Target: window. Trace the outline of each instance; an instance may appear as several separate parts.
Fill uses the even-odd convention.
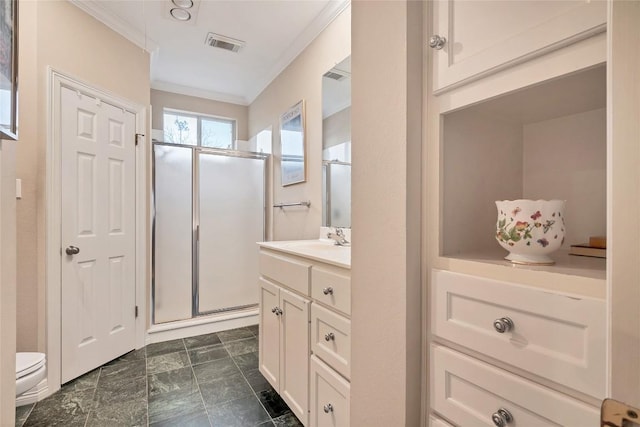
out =
[[[165,142],[184,145],[200,146],[216,148],[235,149],[235,120],[228,119],[170,110],[164,109],[164,138]]]

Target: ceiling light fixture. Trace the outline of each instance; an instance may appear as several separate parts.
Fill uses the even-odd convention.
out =
[[[194,4],[192,0],[172,0],[172,3],[176,6],[183,9],[188,9],[192,7],[193,7]]]
[[[181,21],[188,21],[191,19],[191,15],[187,10],[180,8],[174,8],[170,10],[170,12],[171,16],[175,19]]]

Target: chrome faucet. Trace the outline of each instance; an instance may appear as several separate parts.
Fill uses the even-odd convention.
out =
[[[329,231],[326,237],[335,241],[335,245],[342,246],[350,246],[350,242],[346,239],[344,232],[345,231],[341,228],[336,227],[335,229],[335,233]]]

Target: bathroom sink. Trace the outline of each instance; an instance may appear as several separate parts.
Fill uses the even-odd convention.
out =
[[[316,260],[326,262],[340,266],[350,268],[350,256],[351,254],[350,247],[335,245],[334,241],[329,239],[318,239],[316,240],[304,240],[282,241],[263,242],[257,243],[262,247],[277,250],[291,254],[308,257]]]

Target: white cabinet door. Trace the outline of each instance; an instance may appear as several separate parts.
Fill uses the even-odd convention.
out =
[[[433,3],[433,24],[431,34],[446,38],[444,46],[433,54],[433,88],[436,93],[516,64],[583,39],[605,30],[606,22],[606,2],[601,0],[540,1],[536,0],[482,0],[478,1],[460,0],[438,0]]]
[[[310,427],[348,427],[350,422],[350,384],[343,378],[314,356],[311,356],[311,418]]]
[[[309,318],[310,310],[310,301],[284,289],[280,289],[280,306],[282,310],[281,319],[280,352],[280,385],[279,394],[302,423],[307,426],[308,419],[309,397],[308,389],[310,346]]]
[[[275,390],[279,390],[280,364],[280,321],[278,313],[271,310],[279,307],[280,289],[279,287],[261,278],[259,279],[260,293],[259,301],[260,309],[259,350],[259,370],[272,386]]]

